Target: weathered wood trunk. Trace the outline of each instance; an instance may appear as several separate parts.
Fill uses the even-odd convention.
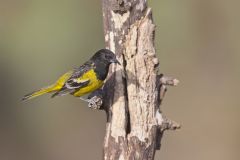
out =
[[[174,129],[179,127],[179,126],[165,119],[160,112],[160,104],[166,90],[163,83],[175,85],[177,80],[164,77],[158,73],[159,69],[158,67],[159,63],[154,46],[155,26],[153,22],[151,9],[147,7],[146,0],[102,0],[103,14],[104,30],[106,47],[113,51],[121,62],[123,66],[115,65],[111,67],[108,79],[104,88],[105,92],[104,101],[104,108],[107,114],[106,134],[104,142],[104,160],[154,160],[155,150],[160,148],[160,142],[164,130],[170,128]]]

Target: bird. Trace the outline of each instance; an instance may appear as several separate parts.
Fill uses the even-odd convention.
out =
[[[53,93],[51,97],[62,96],[70,94],[83,100],[89,102],[87,99],[81,97],[85,95],[91,93],[96,90],[101,88],[104,84],[104,81],[108,75],[109,67],[112,63],[116,63],[120,65],[121,65],[119,61],[117,60],[116,56],[111,50],[105,49],[100,49],[87,61],[82,65],[67,72],[61,76],[60,77],[55,83],[47,87],[42,88],[26,95],[22,98],[22,101],[30,100],[31,99],[47,93]]]

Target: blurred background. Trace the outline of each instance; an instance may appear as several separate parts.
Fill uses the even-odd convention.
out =
[[[55,81],[57,77],[66,71],[83,63],[97,50],[104,47],[101,7],[101,0],[95,0],[87,1],[77,0],[0,0],[0,147],[0,160],[77,160],[81,159],[92,160],[102,159],[102,146],[105,129],[105,112],[91,110],[80,100],[70,96],[52,99],[47,96],[43,96],[27,102],[20,102],[21,97],[25,94]],[[239,95],[240,69],[240,25],[239,2],[234,0],[149,0],[149,6],[153,8],[154,21],[157,26],[156,35],[156,47],[160,62],[161,72],[167,75],[177,77],[181,82],[178,87],[169,89],[162,108],[166,115],[182,124],[182,129],[175,132],[166,132],[162,141],[162,149],[156,153],[156,159],[183,160],[240,160],[240,99]]]

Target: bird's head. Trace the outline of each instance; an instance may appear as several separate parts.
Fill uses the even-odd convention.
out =
[[[115,54],[111,51],[107,49],[102,49],[98,51],[97,51],[93,57],[91,59],[95,61],[100,61],[108,64],[115,63],[119,64],[120,66],[120,63],[117,59]]]

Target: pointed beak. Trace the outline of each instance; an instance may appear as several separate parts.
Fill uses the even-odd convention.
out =
[[[115,59],[111,61],[113,62],[111,63],[116,63],[120,65],[122,64],[116,59]]]
[[[116,64],[121,65],[121,63],[116,59],[115,63],[118,63]]]

